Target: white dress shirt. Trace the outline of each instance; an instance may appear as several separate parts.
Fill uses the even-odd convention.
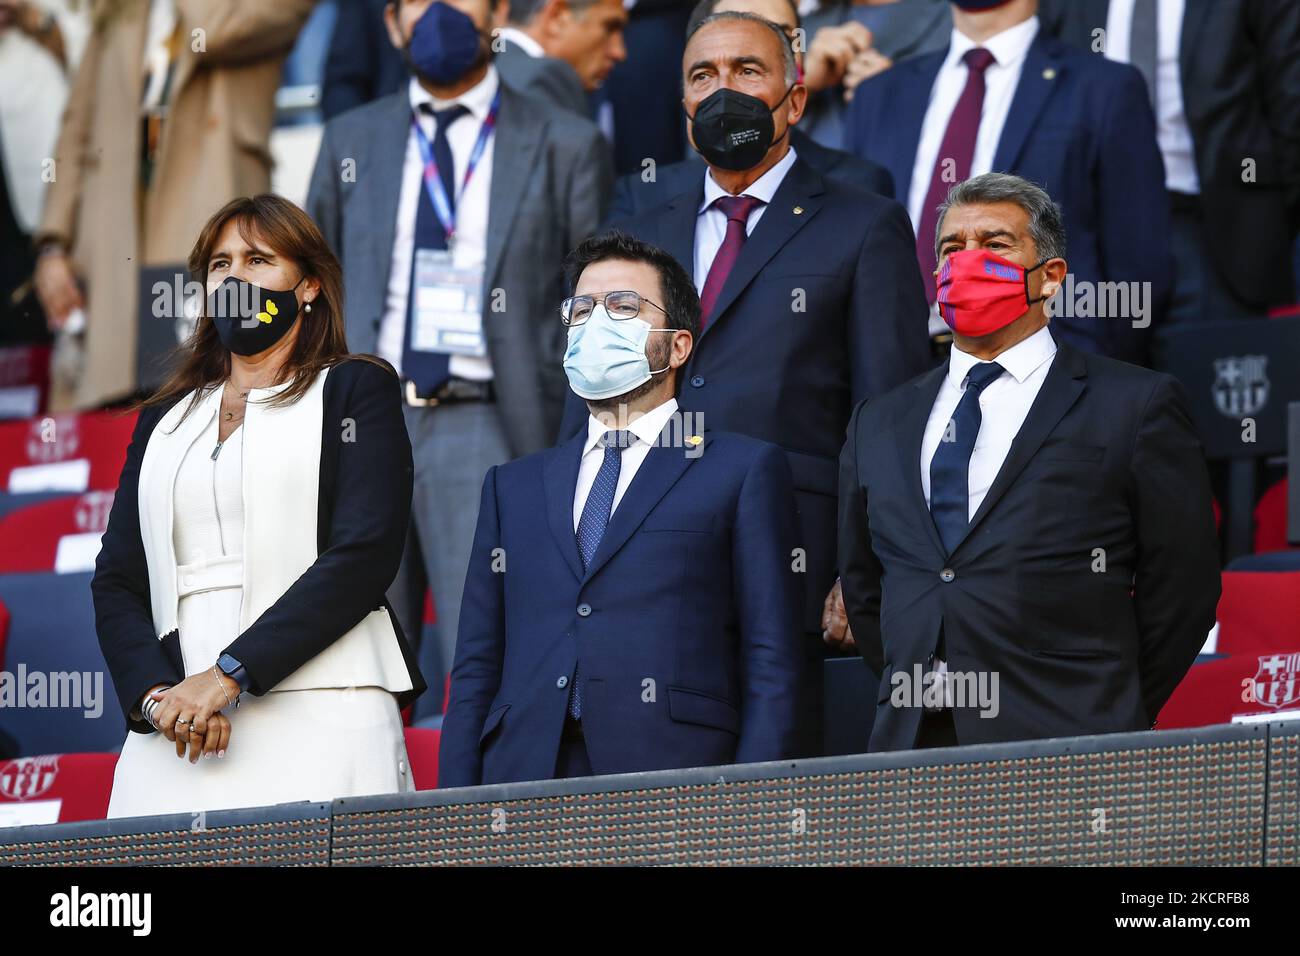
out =
[[[1192,137],[1185,112],[1181,79],[1180,50],[1185,4],[1185,0],[1157,0],[1157,51],[1155,105],[1158,143],[1164,160],[1167,190],[1199,195],[1200,187]],[[1134,0],[1110,0],[1106,26],[1105,57],[1114,61],[1131,62],[1131,28]]]
[[[456,187],[454,261],[455,268],[482,270],[485,266],[490,187],[492,180],[495,134],[490,136],[466,189],[462,189],[469,158],[499,86],[497,71],[491,64],[481,82],[453,100],[437,100],[412,77],[408,87],[412,109],[431,145],[435,135],[435,120],[418,108],[422,104],[429,103],[437,111],[459,103],[470,111],[450,125],[446,135],[455,163],[454,180]],[[384,311],[379,330],[376,352],[400,372],[415,236],[415,227],[424,163],[413,129],[408,136],[399,194],[397,216]],[[493,376],[489,358],[453,354],[450,358],[450,373],[471,380],[488,380]]]
[[[1028,51],[1039,30],[1039,19],[1035,16],[978,44],[954,28],[948,53],[936,77],[922,127],[914,162],[907,207],[915,230],[919,229],[924,205],[940,150],[951,116],[967,83],[969,71],[962,59],[967,52],[977,47],[986,48],[997,60],[985,70],[985,94],[970,172],[974,176],[990,172]]]
[[[709,271],[725,237],[727,222],[726,214],[711,205],[720,197],[731,195],[714,181],[710,170],[706,170],[703,199],[698,215],[695,236],[695,284],[698,292],[702,293]],[[752,235],[767,206],[797,158],[795,150],[789,147],[785,156],[753,183],[739,194],[759,199],[763,202],[749,214],[746,227],[746,236]]]
[[[676,398],[669,400],[628,423],[626,429],[636,437],[621,453],[620,472],[611,509],[611,516],[617,508],[633,478],[660,434],[678,408]],[[583,509],[604,458],[605,450],[597,444],[599,440],[610,428],[593,416],[589,416],[587,438],[584,448],[575,489],[573,512],[573,527],[576,534]]]
[[[1005,371],[984,389],[980,397],[981,423],[969,464],[968,479],[968,519],[973,518],[997,475],[1050,369],[1057,347],[1048,329],[1044,327],[1002,353],[994,359]],[[920,462],[922,489],[928,507],[930,499],[930,467],[947,425],[963,395],[971,368],[982,361],[953,345],[947,373],[934,402],[922,440]]]

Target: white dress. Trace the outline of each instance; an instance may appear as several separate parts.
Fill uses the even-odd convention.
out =
[[[272,691],[260,697],[245,693],[237,708],[223,708],[233,727],[225,757],[201,757],[195,765],[175,755],[175,745],[160,734],[129,732],[116,768],[108,818],[271,805],[296,801],[327,801],[338,797],[412,791],[414,787],[405,746],[400,711],[392,693],[378,686]],[[242,426],[237,427],[217,451],[217,416],[189,448],[177,474],[174,489],[174,544],[177,563],[179,637],[187,676],[211,669],[225,647],[237,637],[242,589],[243,498],[242,493]]]

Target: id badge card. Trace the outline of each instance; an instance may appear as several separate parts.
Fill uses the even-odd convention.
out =
[[[417,249],[414,254],[415,299],[411,313],[412,328],[410,337],[411,347],[416,351],[477,356],[487,355],[482,325],[481,297],[483,273],[480,269],[456,268],[450,250]]]

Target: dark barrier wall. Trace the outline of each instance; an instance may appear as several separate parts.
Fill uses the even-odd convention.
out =
[[[248,810],[0,830],[0,864],[99,863],[228,863],[292,865],[419,864],[832,864],[1295,865],[1300,859],[1296,828],[1300,822],[1300,727],[1274,723],[920,751],[435,791]]]

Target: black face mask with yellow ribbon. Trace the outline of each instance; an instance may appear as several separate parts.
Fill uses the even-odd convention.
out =
[[[228,277],[207,296],[207,312],[223,345],[232,353],[246,356],[257,354],[275,345],[292,327],[298,314],[297,288],[305,276],[289,290],[267,290],[232,275]]]

